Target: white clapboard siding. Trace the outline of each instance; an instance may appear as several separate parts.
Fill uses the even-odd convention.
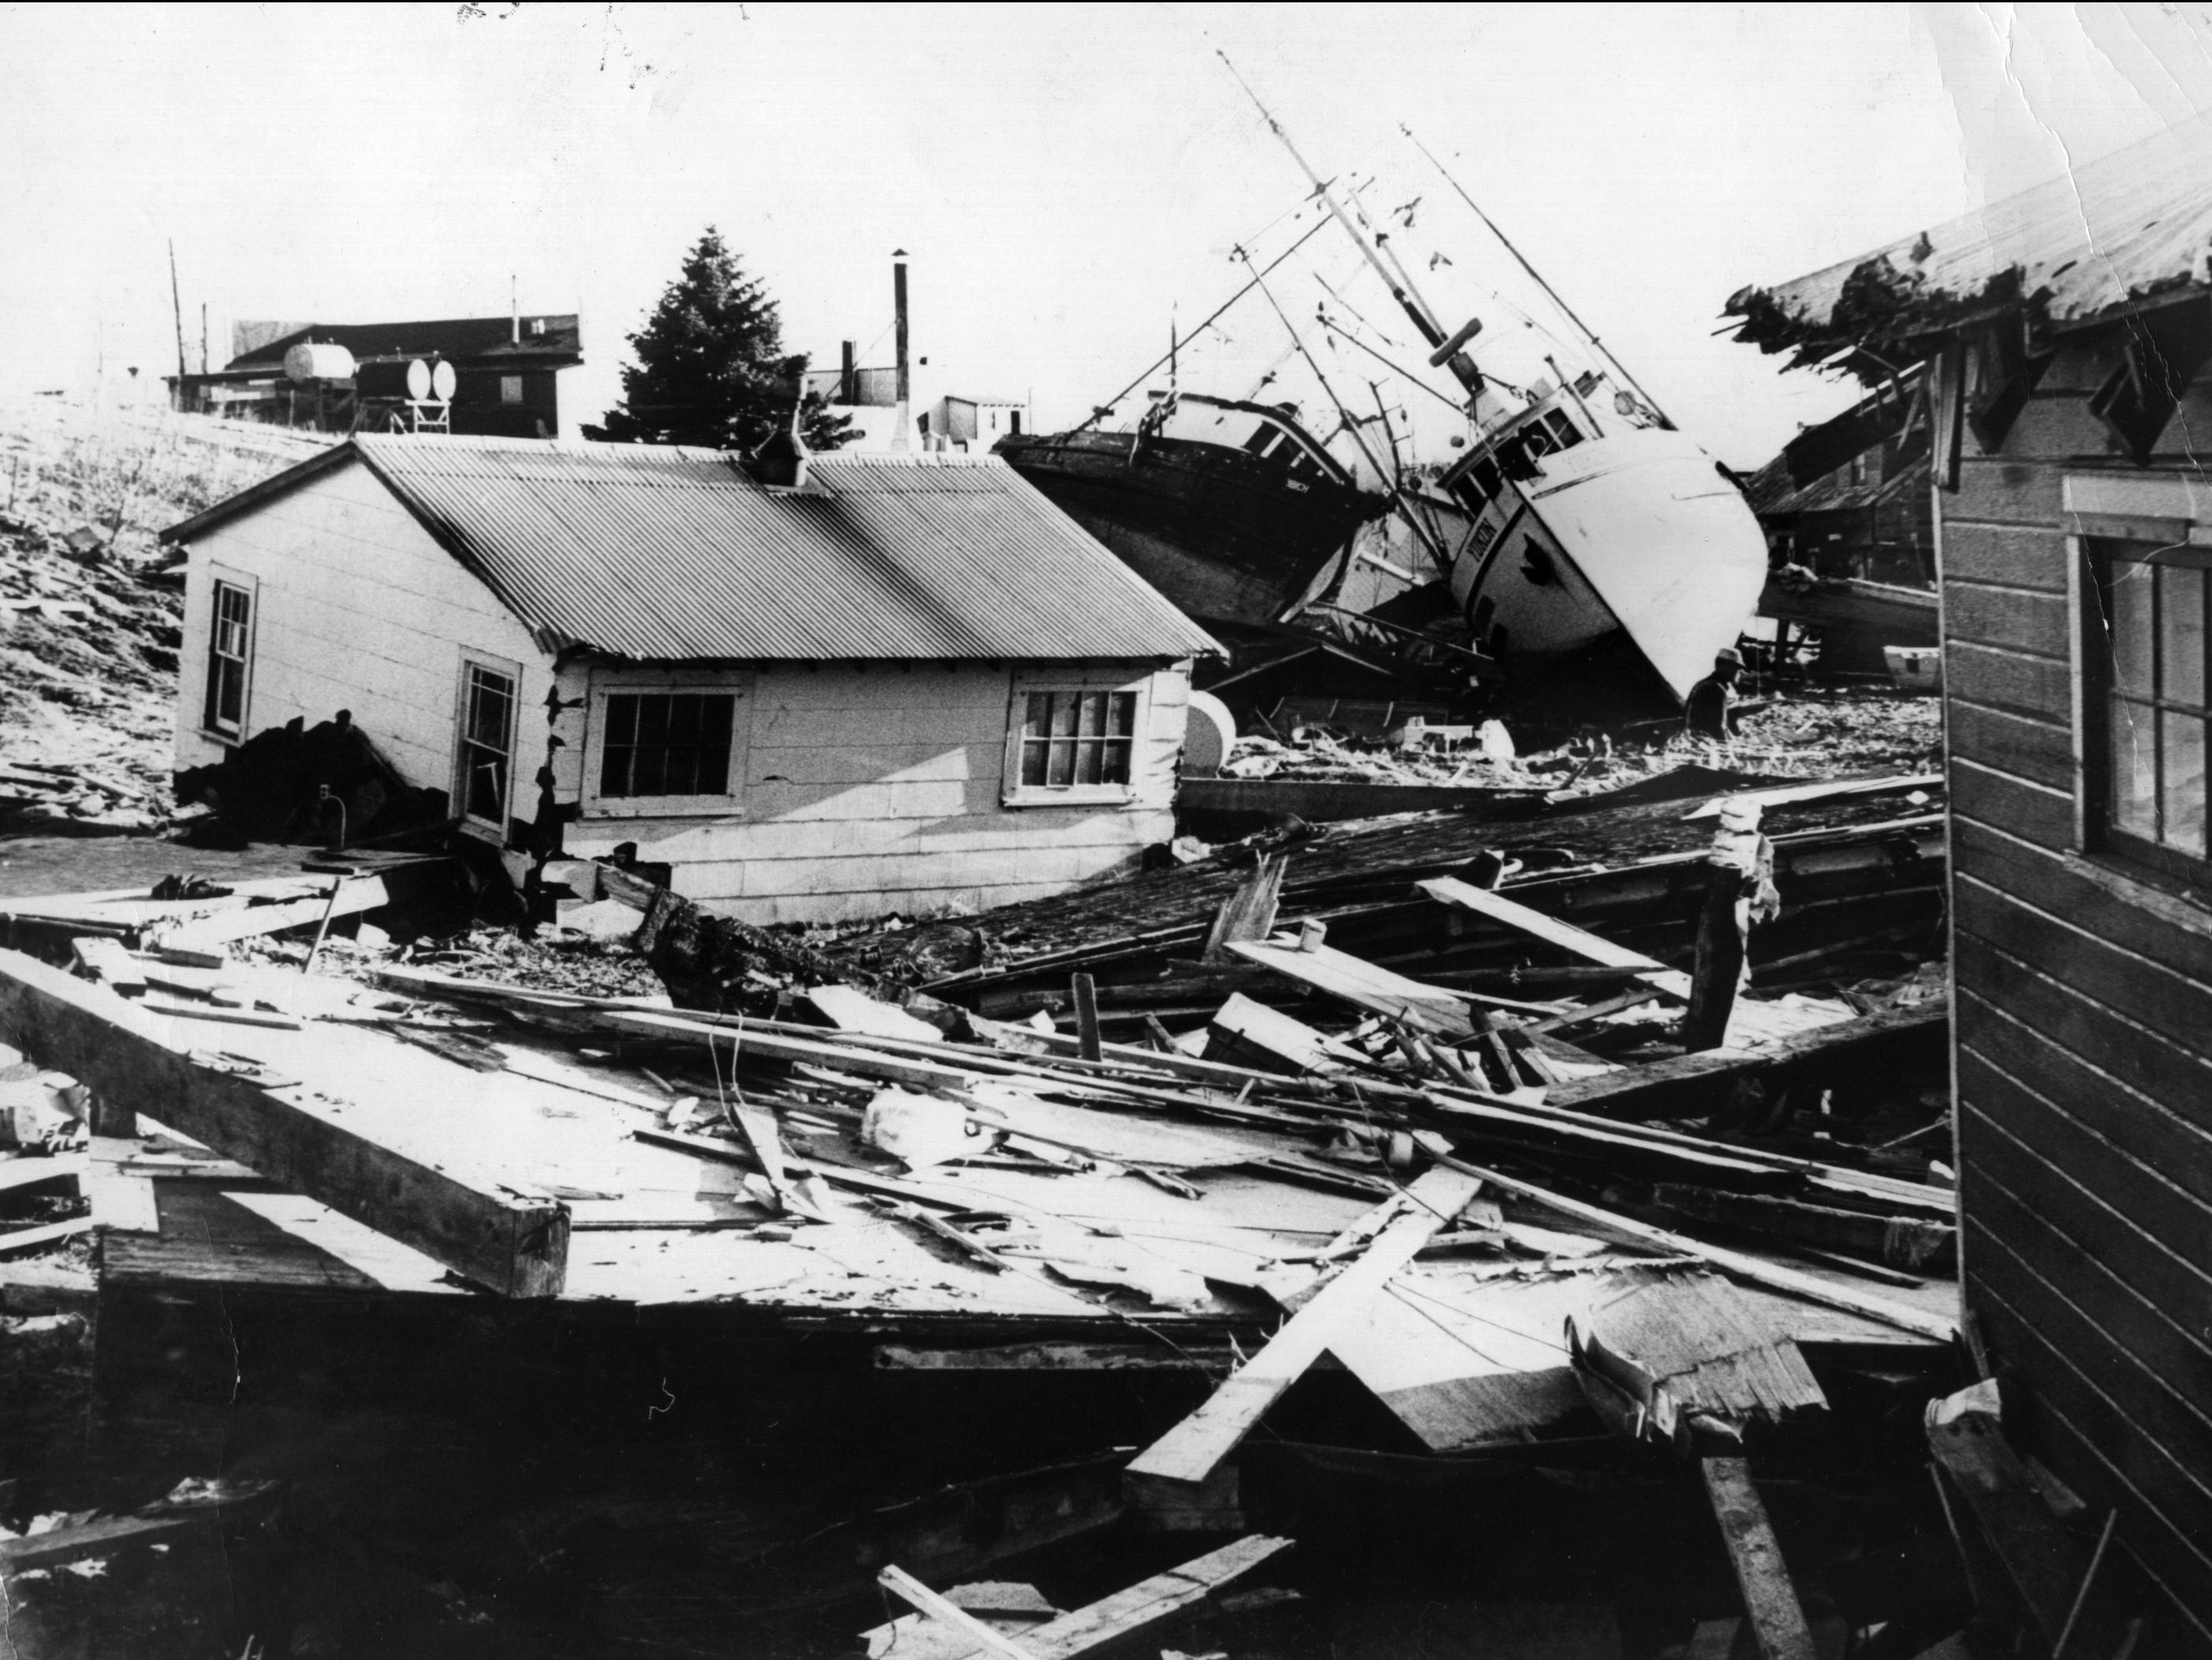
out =
[[[206,532],[191,545],[177,721],[178,764],[189,768],[217,761],[225,747],[199,730],[210,641],[212,586],[218,568],[253,579],[258,587],[247,719],[249,735],[298,718],[312,727],[343,708],[410,782],[427,787],[452,787],[460,663],[465,651],[517,665],[522,671],[516,736],[514,801],[526,815],[532,796],[529,781],[545,757],[543,702],[551,684],[550,664],[523,628],[479,581],[451,558],[382,486],[358,464],[343,466]]]

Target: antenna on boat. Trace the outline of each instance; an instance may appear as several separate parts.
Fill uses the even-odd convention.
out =
[[[1401,130],[1478,218],[1565,316],[1633,391],[1656,413],[1662,424],[1672,430],[1675,425],[1657,402],[1520,251],[1407,124],[1401,123]]]
[[[1225,53],[1217,47],[1218,56],[1313,186],[1314,192],[1372,266],[1433,351],[1431,362],[1436,367],[1449,367],[1473,399],[1481,394],[1485,384],[1481,374],[1463,348],[1480,329],[1480,319],[1473,319],[1448,338],[1433,307],[1430,306],[1388,245],[1388,237],[1377,232],[1354,200],[1358,222],[1348,213]]]
[[[1393,444],[1393,466],[1387,473],[1367,442],[1358,422],[1339,398],[1286,314],[1266,285],[1263,275],[1255,277],[1255,284],[1289,334],[1294,346],[1338,412],[1342,429],[1347,432],[1378,479],[1389,482],[1391,502],[1436,561],[1439,569],[1449,569],[1449,556],[1438,538],[1410,511],[1399,477]],[[1236,252],[1250,265],[1250,255],[1240,246]]]

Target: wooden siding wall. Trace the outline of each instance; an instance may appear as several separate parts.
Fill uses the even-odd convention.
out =
[[[2014,1379],[2036,1450],[2097,1509],[2121,1508],[2120,1539],[2176,1598],[2189,1651],[2212,1651],[2212,915],[2085,857],[2077,833],[2069,548],[2061,481],[2089,471],[2146,475],[2112,456],[2085,401],[2118,360],[2112,349],[2082,348],[2055,361],[1996,455],[1978,456],[1969,435],[1957,490],[1941,498],[1949,759],[1954,824],[1958,1104],[1966,1304],[1999,1375]],[[2199,383],[2161,441],[2212,433],[2212,388]],[[2152,473],[2194,465],[2179,453],[2155,459]]]
[[[755,923],[855,918],[956,906],[972,909],[1054,892],[1130,865],[1146,846],[1171,839],[1175,773],[1187,723],[1188,673],[1138,664],[1082,672],[1084,684],[1124,684],[1148,679],[1130,801],[1118,805],[1007,807],[1001,804],[1010,697],[1024,672],[1005,666],[763,666],[750,676],[750,725],[741,818],[586,818],[568,826],[565,845],[577,856],[593,856],[635,841],[640,859],[675,864],[675,887],[688,897]],[[581,708],[564,717],[556,763],[559,799],[576,801],[595,746]],[[574,667],[563,679],[563,700],[586,699],[590,672]],[[1038,667],[1038,684],[1056,684],[1050,669]]]
[[[210,531],[191,547],[177,720],[177,763],[183,769],[217,761],[224,747],[200,732],[215,566],[246,574],[258,581],[246,722],[249,735],[300,717],[311,727],[343,708],[409,781],[420,787],[452,789],[459,667],[465,649],[520,666],[514,807],[528,818],[536,797],[529,781],[546,758],[541,708],[552,684],[550,661],[489,589],[452,559],[362,465],[353,461]]]

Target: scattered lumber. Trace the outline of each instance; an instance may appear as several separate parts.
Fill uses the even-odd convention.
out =
[[[149,986],[142,967],[121,941],[107,936],[89,935],[71,941],[76,963],[85,978],[101,981],[122,997],[143,996]]]
[[[1450,1039],[1467,1038],[1474,1030],[1461,996],[1442,988],[1428,985],[1368,963],[1324,944],[1310,950],[1287,936],[1267,940],[1231,942],[1227,949],[1242,958],[1353,1005]]]
[[[85,1217],[46,1225],[19,1228],[0,1232],[0,1256],[15,1256],[43,1251],[93,1232],[95,1224],[92,1218]]]
[[[1656,990],[1677,997],[1686,997],[1691,988],[1689,977],[1644,954],[1617,945],[1574,924],[1558,919],[1502,895],[1447,876],[1423,881],[1416,885],[1437,902],[1478,915],[1579,957],[1594,965],[1633,972]]]
[[[1747,1435],[1826,1410],[1828,1402],[1794,1341],[1757,1311],[1725,1280],[1700,1273],[1632,1282],[1597,1299],[1585,1314],[1568,1320],[1568,1340],[1573,1360],[1601,1415],[1619,1420],[1624,1414],[1610,1409],[1616,1401],[1630,1408],[1620,1427],[1632,1436],[1692,1447],[1733,1449]]]
[[[1948,1029],[1948,1003],[1929,1001],[1814,1028],[1756,1049],[1710,1049],[1562,1084],[1547,1093],[1547,1104],[1625,1118],[1693,1116],[1710,1111],[1735,1080],[1794,1073],[1816,1067],[1847,1068],[1919,1044],[1939,1046]]]
[[[1407,1203],[1401,1212],[1396,1197],[1388,1201],[1395,1213],[1366,1251],[1297,1311],[1249,1364],[1226,1380],[1204,1405],[1142,1452],[1127,1468],[1133,1478],[1196,1487],[1204,1483],[1280,1395],[1326,1351],[1336,1325],[1364,1298],[1376,1293],[1480,1193],[1483,1179],[1467,1171],[1436,1169],[1421,1177],[1405,1191]]]
[[[987,1627],[991,1643],[1009,1645],[994,1648],[979,1638],[975,1648],[945,1660],[970,1660],[970,1656],[1011,1653],[1025,1660],[1076,1660],[1160,1633],[1240,1578],[1292,1546],[1291,1539],[1254,1534],[1022,1633],[1018,1639],[1008,1639]]]
[[[453,1174],[368,1138],[346,1123],[343,1104],[200,1065],[137,1005],[16,952],[0,951],[0,1037],[42,1064],[73,1075],[100,1098],[148,1115],[276,1180],[424,1252],[459,1274],[508,1296],[557,1295],[565,1276],[569,1215],[558,1201],[519,1195],[495,1182]]]
[[[1692,1256],[1746,1281],[1818,1304],[1851,1312],[1937,1341],[1950,1342],[1958,1336],[1955,1321],[1914,1307],[1661,1229],[1512,1177],[1442,1154],[1437,1163],[1585,1222],[1621,1232],[1668,1254]]]
[[[1839,779],[1738,792],[1709,800],[1682,817],[1689,821],[1721,817],[1731,803],[1746,804],[1759,809],[1863,795],[1903,794],[1916,790],[1936,791],[1944,788],[1945,780],[1941,773],[1854,779]]]
[[[1761,1660],[1815,1660],[1816,1648],[1765,1507],[1752,1479],[1747,1461],[1739,1456],[1714,1456],[1699,1461],[1704,1483],[1742,1595]]]
[[[1261,854],[1251,875],[1220,903],[1206,932],[1200,958],[1201,964],[1219,966],[1231,962],[1227,949],[1233,943],[1264,940],[1274,927],[1288,855],[1278,853]]]
[[[1235,992],[1214,1015],[1209,1027],[1208,1054],[1221,1059],[1232,1058],[1266,1071],[1298,1075],[1322,1075],[1366,1069],[1365,1056],[1294,1018]]]

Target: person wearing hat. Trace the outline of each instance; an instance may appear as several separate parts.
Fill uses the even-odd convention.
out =
[[[1725,739],[1729,734],[1729,711],[1734,697],[1733,687],[1743,671],[1743,660],[1738,650],[1725,648],[1717,654],[1713,672],[1693,685],[1685,702],[1685,730],[1689,735]]]

